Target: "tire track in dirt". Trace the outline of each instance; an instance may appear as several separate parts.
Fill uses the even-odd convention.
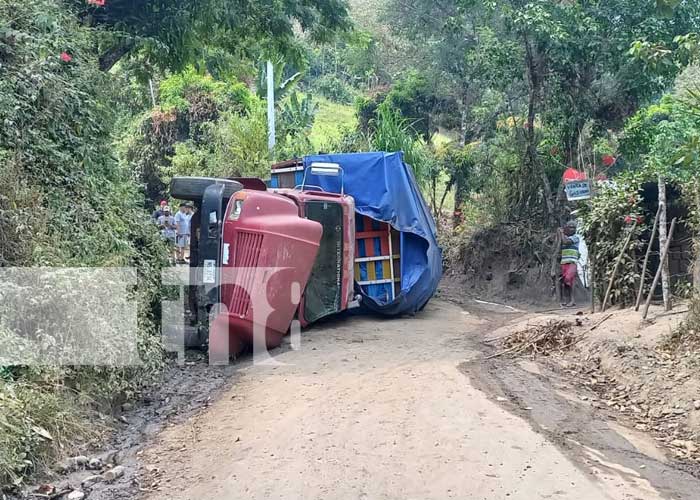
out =
[[[482,357],[480,340],[509,319],[504,314],[470,312],[437,300],[415,318],[391,320],[360,318],[324,324],[306,333],[301,351],[286,351],[275,356],[278,366],[245,365],[239,372],[238,379],[209,409],[181,424],[166,429],[142,455],[141,486],[150,490],[147,499],[357,499],[454,498],[535,500],[540,498],[612,500],[680,498],[699,487],[696,480],[664,464],[652,462],[595,416],[585,414],[575,403],[557,394],[548,378],[523,371],[509,360],[464,363]],[[643,459],[648,468],[640,473],[637,461]]]

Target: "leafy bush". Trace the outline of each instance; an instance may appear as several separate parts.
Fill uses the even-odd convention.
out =
[[[250,110],[252,103],[252,95],[246,85],[237,81],[225,81],[215,80],[210,75],[198,73],[194,68],[190,67],[184,71],[173,75],[161,82],[159,89],[159,97],[161,106],[165,109],[174,108],[181,112],[188,112],[196,117],[197,101],[199,96],[208,96],[220,110],[228,110],[242,112]]]
[[[396,151],[403,151],[404,159],[412,168],[418,182],[424,186],[430,177],[430,171],[434,166],[434,154],[425,142],[414,138],[411,125],[407,119],[403,118],[400,112],[384,103],[377,108],[376,117],[373,122],[373,132],[371,136],[371,145],[375,150],[391,152]]]
[[[222,82],[189,69],[163,81],[160,86],[161,106],[142,115],[133,122],[121,141],[122,156],[144,186],[148,200],[152,203],[167,196],[167,188],[171,179],[175,175],[231,177],[229,176],[267,175],[269,156],[267,146],[267,122],[264,102],[239,82]]]
[[[313,147],[311,141],[311,133],[319,107],[310,93],[301,96],[296,92],[292,92],[287,100],[282,104],[277,123],[277,139],[276,158],[296,158],[313,152]]]
[[[315,117],[319,107],[310,94],[300,96],[297,92],[293,92],[282,106],[279,116],[279,131],[283,136],[290,135],[295,136],[309,133],[314,123]]]
[[[356,112],[358,119],[358,130],[363,133],[369,133],[377,112],[377,109],[381,101],[381,99],[366,97],[368,96],[361,96],[356,99],[355,104]]]
[[[20,485],[23,473],[48,466],[47,460],[55,455],[57,449],[69,449],[77,440],[97,436],[99,427],[86,425],[78,403],[73,395],[63,386],[63,374],[52,374],[46,371],[41,374],[41,383],[27,382],[37,376],[22,377],[22,381],[6,380],[0,383],[0,447],[0,484]]]
[[[0,176],[0,266],[136,267],[139,282],[131,298],[138,303],[138,346],[143,365],[126,368],[60,366],[51,364],[40,367],[0,365],[0,484],[19,481],[22,475],[37,470],[52,453],[65,451],[86,435],[82,417],[101,403],[103,410],[139,391],[157,378],[162,359],[154,306],[160,293],[160,268],[164,264],[165,248],[143,208],[143,197],[129,170],[115,160],[112,147],[116,90],[110,75],[99,72],[93,32],[78,25],[74,14],[59,0],[39,0],[32,2],[9,0],[0,3],[0,117],[0,158],[4,164]],[[21,329],[11,320],[20,310],[4,309],[1,315],[2,345],[7,347],[41,333],[30,328]],[[44,332],[42,339],[54,343],[63,332],[59,330]],[[45,289],[45,302],[56,301],[55,290]],[[77,283],[71,283],[72,290],[80,289]],[[42,314],[39,306],[32,314]],[[22,319],[31,319],[25,312]]]
[[[414,132],[427,140],[431,137],[435,129],[431,116],[440,102],[425,76],[415,71],[411,71],[395,84],[387,95],[385,101],[390,107],[400,110],[401,114],[412,122]]]
[[[220,175],[269,177],[270,157],[268,148],[267,125],[267,117],[265,108],[261,102],[245,114],[227,113],[223,115],[216,128],[214,160],[215,170]]]
[[[354,98],[354,93],[349,85],[333,74],[327,74],[319,77],[313,81],[312,89],[317,93],[333,101],[344,104],[352,103]]]
[[[20,175],[20,171],[9,159],[10,155],[9,151],[0,151],[0,161],[5,167],[0,172],[0,268],[11,265],[26,265],[31,263],[32,257],[34,235],[45,231],[44,225],[43,210],[36,208],[41,206],[41,193],[30,185]]]
[[[578,212],[583,222],[583,228],[589,250],[589,255],[595,262],[595,282],[599,284],[597,288],[598,298],[602,301],[615,264],[629,233],[637,222],[631,242],[623,257],[612,294],[612,302],[620,305],[631,304],[635,302],[640,276],[640,271],[636,257],[644,252],[644,242],[640,237],[647,228],[646,221],[647,215],[638,207],[641,201],[640,190],[640,177],[630,175],[626,178],[620,178],[613,184],[601,185],[594,199]]]

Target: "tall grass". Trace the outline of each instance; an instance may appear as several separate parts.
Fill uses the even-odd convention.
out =
[[[371,143],[374,149],[388,152],[399,151],[403,152],[405,162],[410,165],[419,184],[423,187],[427,187],[431,177],[431,173],[436,167],[436,159],[430,148],[424,141],[415,138],[412,124],[401,115],[400,111],[390,107],[383,103],[377,109],[376,117],[371,123],[373,130],[371,137]]]
[[[345,131],[350,130],[354,130],[357,126],[357,118],[353,106],[334,102],[322,97],[314,97],[319,106],[311,132],[309,139],[315,151],[330,151],[334,152],[335,143],[341,140]]]

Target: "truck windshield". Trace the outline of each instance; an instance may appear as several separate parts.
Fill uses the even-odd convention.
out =
[[[312,322],[341,310],[342,281],[343,277],[343,210],[340,204],[321,201],[310,201],[306,203],[305,214],[308,219],[321,223],[323,227],[323,233],[318,254],[309,280],[305,292],[305,301],[304,314],[307,321]]]

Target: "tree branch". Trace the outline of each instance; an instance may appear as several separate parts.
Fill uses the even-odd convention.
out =
[[[127,40],[120,43],[120,44],[110,48],[99,57],[99,66],[100,70],[107,72],[120,60],[132,50],[133,50],[136,44],[133,40]]]

